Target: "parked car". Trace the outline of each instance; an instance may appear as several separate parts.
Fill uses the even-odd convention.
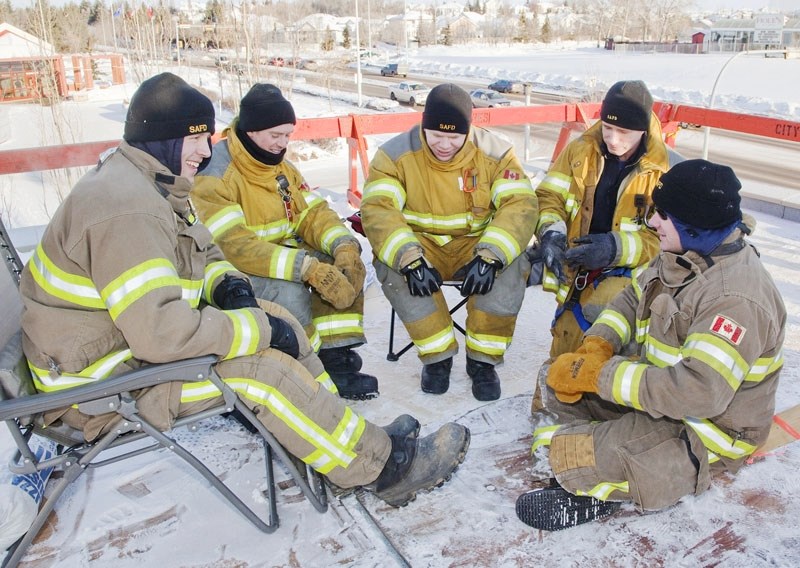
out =
[[[384,66],[381,70],[381,76],[398,76],[407,77],[408,71],[408,66],[405,64],[391,63]]]
[[[391,100],[408,103],[412,106],[425,104],[427,97],[431,89],[426,84],[410,81],[404,81],[399,83],[389,85],[388,89]]]
[[[515,85],[512,81],[508,80],[498,80],[488,85],[488,88],[495,91],[503,93],[510,93],[515,91]]]
[[[285,66],[285,61],[283,57],[277,56],[279,57],[273,57],[269,60],[268,65],[281,67]]]
[[[479,108],[488,108],[508,106],[511,106],[511,101],[494,90],[484,89],[477,89],[470,92],[470,96],[474,107]]]

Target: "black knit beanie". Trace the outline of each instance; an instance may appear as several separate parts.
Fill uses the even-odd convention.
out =
[[[686,224],[702,229],[714,229],[727,226],[742,218],[740,207],[740,194],[741,184],[731,167],[716,164],[700,159],[693,159],[677,163],[661,177],[652,194],[653,201],[657,207]]]
[[[290,102],[284,98],[279,88],[274,85],[265,83],[258,83],[253,85],[246,95],[241,99],[238,126],[243,132],[251,132],[264,130],[285,124],[296,124],[296,115]]]
[[[653,98],[643,81],[636,80],[634,81],[621,81],[614,84],[607,93],[601,105],[600,119],[604,122],[626,129],[640,131],[648,131],[653,103]]]
[[[145,80],[132,96],[126,118],[123,138],[129,142],[144,142],[182,138],[190,135],[215,132],[215,116],[213,104],[210,99],[176,75],[166,72]]]
[[[432,89],[427,97],[422,119],[422,128],[432,130],[452,133],[467,134],[470,128],[472,113],[472,102],[468,93],[455,84],[440,84]]]

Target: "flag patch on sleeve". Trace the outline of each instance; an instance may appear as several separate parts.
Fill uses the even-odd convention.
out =
[[[710,330],[714,333],[728,340],[733,344],[738,346],[741,342],[743,337],[746,332],[746,328],[742,327],[734,321],[718,313],[713,320]]]
[[[519,172],[506,169],[504,172],[503,176],[505,179],[512,180],[516,180],[520,179],[520,175]]]

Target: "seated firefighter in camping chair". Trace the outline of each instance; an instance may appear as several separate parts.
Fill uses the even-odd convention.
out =
[[[402,421],[408,428],[379,428],[354,412],[336,396],[299,322],[280,306],[265,302],[259,305],[245,276],[226,261],[207,228],[195,220],[188,197],[194,176],[211,154],[210,138],[215,124],[212,101],[173,74],[163,73],[144,81],[132,98],[126,120],[123,142],[80,180],[52,218],[34,254],[22,273],[20,289],[24,302],[23,345],[38,391],[53,392],[104,380],[129,370],[205,355],[219,357],[214,369],[284,448],[342,488],[364,486],[392,505],[404,505],[420,490],[432,488],[446,478],[464,458],[469,441],[469,430],[451,422],[424,439],[416,439],[420,424],[414,419]],[[170,381],[132,393],[142,416],[159,429],[169,429],[176,419],[220,405],[221,391],[211,383]],[[119,418],[116,414],[87,415],[69,404],[46,417],[48,421],[60,420],[81,430],[88,441],[111,429]]]
[[[458,350],[452,319],[440,287],[444,281],[461,280],[461,295],[468,298],[466,328],[467,373],[471,379],[473,396],[480,401],[498,400],[501,390],[495,365],[500,364],[513,335],[517,316],[523,300],[530,264],[523,252],[532,236],[538,214],[537,199],[511,145],[483,129],[471,126],[472,101],[467,93],[453,84],[444,84],[433,89],[427,99],[421,124],[381,145],[372,161],[361,204],[362,223],[375,255],[374,266],[384,292],[412,338],[422,362],[421,388],[425,393],[442,394],[448,390],[453,359]]]

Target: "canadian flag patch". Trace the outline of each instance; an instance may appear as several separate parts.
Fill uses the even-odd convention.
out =
[[[734,321],[718,313],[715,317],[710,328],[711,331],[738,346],[746,332],[746,328],[742,327]]]
[[[508,169],[504,171],[503,177],[506,179],[512,180],[516,180],[520,179],[520,175],[519,172],[510,170],[508,170]]]

